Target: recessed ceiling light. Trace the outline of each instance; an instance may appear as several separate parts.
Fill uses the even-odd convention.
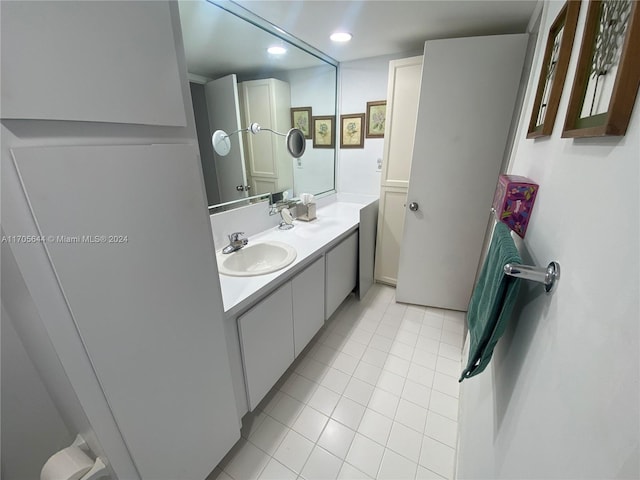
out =
[[[352,35],[350,33],[346,32],[334,32],[330,37],[331,40],[335,42],[347,42],[351,40],[352,39]]]
[[[281,46],[272,46],[267,49],[268,53],[274,55],[282,55],[286,53],[287,49]]]

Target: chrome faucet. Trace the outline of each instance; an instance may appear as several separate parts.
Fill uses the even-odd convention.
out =
[[[230,242],[228,246],[225,247],[222,251],[223,254],[228,254],[236,251],[242,248],[248,244],[248,240],[245,236],[243,238],[244,232],[235,232],[227,236]]]

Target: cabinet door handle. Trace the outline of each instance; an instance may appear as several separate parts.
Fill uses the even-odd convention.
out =
[[[411,202],[409,205],[409,209],[414,212],[419,210],[419,206],[417,202]]]

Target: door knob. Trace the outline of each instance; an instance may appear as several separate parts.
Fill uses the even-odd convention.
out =
[[[409,205],[409,209],[414,212],[419,210],[419,206],[417,202],[411,202]]]
[[[236,188],[236,190],[240,192],[244,191],[244,186],[242,185],[238,185],[234,188]]]

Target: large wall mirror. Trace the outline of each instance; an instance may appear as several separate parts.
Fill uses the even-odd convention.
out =
[[[326,132],[332,121],[319,119],[317,123],[320,133],[313,139],[314,117],[332,118],[335,129],[337,70],[335,62],[310,48],[299,45],[285,33],[278,33],[263,21],[232,2],[221,1],[214,3],[204,0],[180,0],[179,7],[186,59],[208,201],[210,206],[270,192],[276,198],[292,198],[304,193],[320,194],[335,189],[335,136],[335,132]],[[280,132],[286,132],[293,126],[303,129],[306,135],[306,150],[302,157],[295,159],[287,152],[285,138],[263,131],[255,135],[242,132],[230,136],[231,146],[230,153],[222,157],[213,151],[211,134],[219,128],[229,133],[245,128],[253,122]],[[284,47],[285,53],[280,55],[269,53],[269,47]]]

